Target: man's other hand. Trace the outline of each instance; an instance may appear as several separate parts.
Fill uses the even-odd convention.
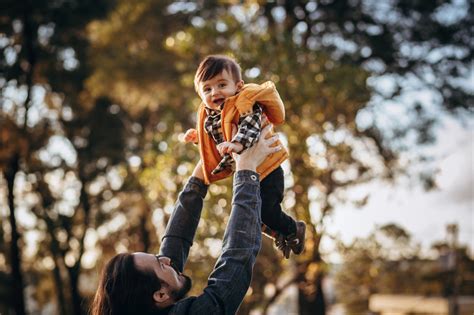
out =
[[[256,171],[257,166],[261,164],[265,159],[269,155],[276,152],[280,151],[282,149],[281,145],[274,146],[278,139],[278,135],[274,135],[266,139],[270,133],[272,129],[272,125],[267,125],[262,131],[259,140],[251,147],[247,149],[240,154],[233,153],[233,157],[236,162],[236,170],[249,170]]]

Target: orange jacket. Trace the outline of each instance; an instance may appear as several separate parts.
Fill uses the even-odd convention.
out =
[[[257,102],[261,105],[264,113],[272,124],[277,125],[284,123],[285,116],[284,105],[277,91],[273,82],[268,81],[260,85],[256,84],[246,84],[239,93],[234,96],[227,98],[221,114],[222,129],[224,141],[230,141],[232,138],[232,125],[238,126],[240,116],[248,114],[252,112],[253,105]],[[229,176],[232,174],[232,170],[225,170],[215,175],[211,174],[212,170],[216,167],[222,158],[217,150],[215,142],[209,134],[205,131],[204,124],[207,115],[204,103],[201,103],[198,112],[197,127],[199,151],[203,167],[204,178],[206,185]],[[257,168],[261,180],[278,167],[288,156],[287,150],[282,146],[283,149],[275,153],[269,155]],[[280,141],[277,142],[281,145]]]

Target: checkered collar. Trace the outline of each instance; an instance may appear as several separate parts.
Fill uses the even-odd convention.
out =
[[[216,109],[212,109],[206,106],[205,107],[206,112],[208,116],[213,116],[221,113],[222,110],[224,106],[224,103],[223,103],[219,106],[220,107]]]

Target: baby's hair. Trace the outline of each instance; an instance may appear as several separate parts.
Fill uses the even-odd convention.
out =
[[[200,63],[195,75],[194,82],[194,86],[196,91],[198,92],[199,83],[211,79],[225,70],[229,71],[233,78],[235,82],[239,82],[242,78],[241,73],[241,69],[239,65],[233,58],[223,55],[209,55]]]

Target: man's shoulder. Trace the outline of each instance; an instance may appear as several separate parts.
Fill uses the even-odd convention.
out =
[[[206,293],[205,289],[202,295],[196,296],[191,296],[177,302],[170,308],[166,314],[171,315],[177,315],[200,314],[216,314],[214,315],[224,314],[223,304],[218,303],[216,297]]]
[[[191,306],[196,299],[195,295],[181,300],[176,303],[171,307],[169,308],[167,313],[165,314],[172,315],[185,314],[189,314],[190,312]]]

